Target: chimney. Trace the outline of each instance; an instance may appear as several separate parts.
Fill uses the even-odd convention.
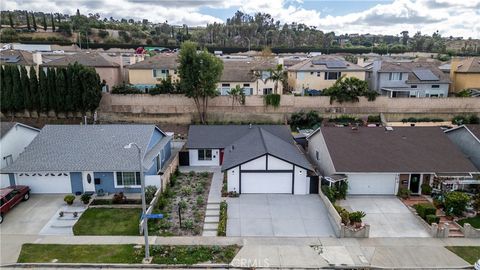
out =
[[[364,64],[364,58],[362,57],[358,57],[357,64],[358,65],[363,66]]]
[[[38,66],[42,64],[43,64],[42,61],[42,57],[41,52],[36,52],[32,54],[32,59],[35,65]]]

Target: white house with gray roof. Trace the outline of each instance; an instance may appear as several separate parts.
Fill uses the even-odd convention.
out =
[[[123,191],[129,193],[140,192],[140,173],[147,175],[159,175],[161,170],[171,156],[171,138],[154,125],[46,125],[39,134],[18,158],[14,163],[2,169],[2,173],[8,173],[16,185],[29,185],[33,193],[71,193],[80,194],[85,192],[110,193]],[[139,169],[138,153],[135,148],[125,149],[124,145],[134,142],[141,148],[144,167],[141,173]],[[160,186],[160,176],[156,177],[148,177],[154,181],[145,184]]]
[[[212,125],[199,126],[190,126],[187,147],[190,153],[190,165],[199,166],[199,165],[218,166],[226,173],[228,192],[235,192],[241,194],[258,193],[311,194],[310,178],[307,173],[312,172],[312,167],[304,155],[295,143],[288,127],[279,125]],[[312,192],[318,193],[318,186],[313,185]]]

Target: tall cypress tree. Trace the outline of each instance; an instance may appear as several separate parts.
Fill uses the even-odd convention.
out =
[[[76,112],[81,111],[83,106],[82,93],[82,89],[81,70],[81,66],[77,63],[76,63],[72,65],[71,84],[70,86],[71,88],[72,108],[74,112]]]
[[[32,21],[34,30],[37,31],[37,26],[35,17],[35,13],[33,11],[32,13]]]
[[[8,112],[6,104],[7,98],[6,93],[7,95],[6,78],[6,74],[4,66],[0,66],[0,80],[1,88],[0,95],[1,93],[0,100],[0,108],[2,113],[4,113]]]
[[[25,108],[24,103],[24,91],[22,88],[20,73],[19,68],[18,66],[12,66],[12,80],[13,86],[12,84],[13,104],[13,109],[15,112],[19,112],[23,110]]]
[[[100,78],[99,76],[93,68],[89,68],[88,67],[86,84],[88,87],[85,95],[86,111],[89,111],[93,113],[98,107],[99,106],[102,95],[102,90]]]
[[[22,66],[20,71],[21,83],[21,87],[23,91],[24,95],[24,109],[26,109],[30,110],[31,106],[31,100],[30,87],[30,83],[27,70],[25,66]]]
[[[56,29],[55,28],[54,16],[55,15],[51,14],[51,20],[52,32],[55,32]]]
[[[34,67],[30,67],[29,75],[29,82],[30,92],[29,90],[30,98],[30,107],[26,107],[31,111],[35,110],[39,112],[40,106],[39,101],[38,82],[37,76]]]
[[[47,113],[49,109],[48,106],[48,84],[45,72],[42,68],[39,71],[39,82],[38,86],[39,92],[38,90],[39,96],[39,111],[42,112]]]
[[[57,94],[56,91],[56,70],[53,68],[48,68],[47,73],[47,94],[48,106],[49,110],[55,110],[57,104],[56,103]]]
[[[66,72],[65,68],[59,68],[57,69],[56,78],[56,104],[55,109],[57,113],[60,112],[66,112],[65,103],[66,85],[65,74]]]
[[[43,25],[44,31],[47,31],[47,22],[45,13],[43,13]]]
[[[29,20],[29,15],[28,11],[25,11],[26,18],[27,24],[28,31],[29,30],[31,30],[30,19]]]
[[[66,69],[65,78],[66,85],[65,86],[64,105],[64,107],[65,113],[72,112],[73,112],[74,108],[73,109],[72,90],[71,84],[72,85],[73,66],[69,65]]]
[[[4,98],[2,100],[2,108],[6,111],[4,112],[9,112],[13,111],[13,105],[12,107],[13,101],[13,85],[12,70],[12,66],[10,65],[6,65],[4,71],[4,80],[5,88],[1,90],[4,94]]]
[[[10,15],[8,15],[9,21],[9,25],[10,23],[11,28],[15,28],[14,25],[12,14],[12,12],[7,13]]]

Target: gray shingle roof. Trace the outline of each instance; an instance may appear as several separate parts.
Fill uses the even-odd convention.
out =
[[[186,144],[186,148],[197,149],[203,148],[217,149],[224,148],[245,135],[251,130],[249,125],[190,125],[188,133],[188,140]],[[252,127],[260,127],[287,142],[294,142],[289,128],[287,126],[277,125],[252,125]]]
[[[309,170],[313,169],[305,157],[290,139],[290,143],[276,136],[259,126],[249,129],[248,133],[230,145],[226,147],[224,152],[225,154],[222,167],[222,170],[226,170],[242,164],[258,157],[268,154],[278,158]]]
[[[394,62],[382,61],[380,70],[377,72],[404,72],[408,73],[408,78],[407,83],[450,83],[449,75],[440,70],[434,63],[426,62]],[[439,79],[435,80],[430,81],[426,80],[422,80],[415,75],[414,70],[420,70],[418,69],[424,70],[428,70]]]
[[[39,134],[18,158],[13,164],[1,170],[4,172],[65,171],[71,172],[80,171],[95,171],[99,172],[118,171],[138,171],[138,155],[135,148],[129,149],[122,148],[130,142],[135,142],[145,151],[156,127],[153,125],[89,125],[85,126],[77,125],[46,125]]]

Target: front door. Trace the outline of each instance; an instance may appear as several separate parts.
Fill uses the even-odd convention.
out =
[[[420,181],[420,174],[411,174],[410,179],[410,190],[413,194],[417,194],[419,193]]]
[[[83,172],[83,184],[84,192],[95,192],[95,189],[94,176],[93,172]]]
[[[219,161],[220,159],[220,164],[218,165],[222,165],[223,163],[224,153],[224,149],[220,149],[220,157]]]

